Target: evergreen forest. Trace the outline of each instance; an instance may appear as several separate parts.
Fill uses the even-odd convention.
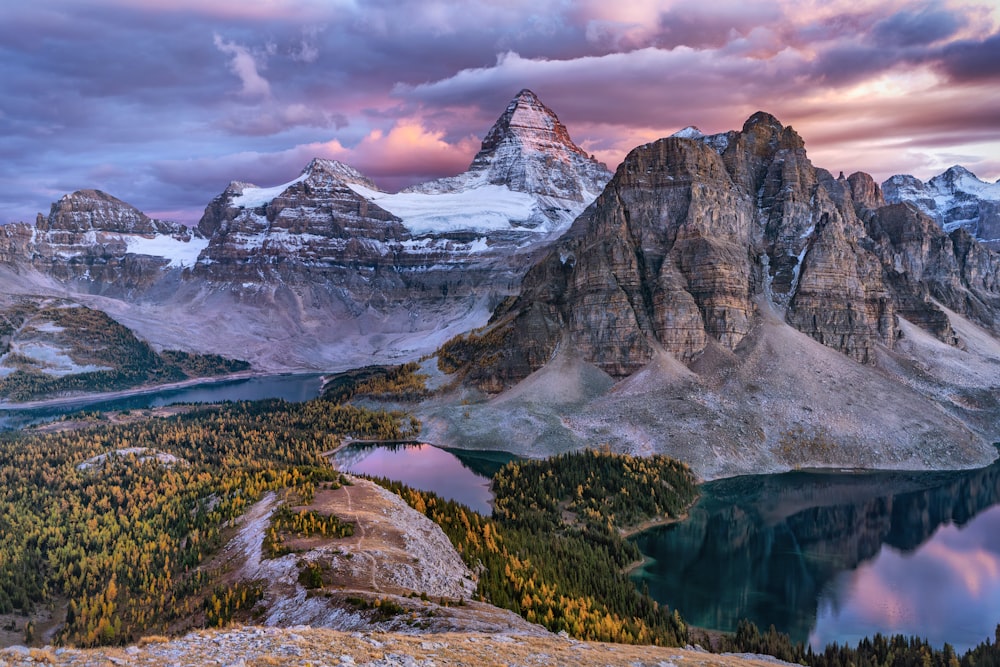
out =
[[[222,544],[226,523],[243,514],[266,490],[293,489],[300,497],[309,498],[317,484],[340,478],[321,454],[337,446],[342,436],[396,438],[413,425],[401,415],[370,411],[320,400],[296,404],[276,400],[227,404],[172,417],[47,434],[16,433],[0,436],[0,613],[30,614],[42,605],[66,609],[65,623],[55,641],[82,646],[125,643],[150,632],[163,632],[197,613],[213,574],[200,566]],[[309,518],[289,516],[290,529]]]

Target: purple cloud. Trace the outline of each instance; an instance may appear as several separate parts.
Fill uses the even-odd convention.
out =
[[[874,170],[878,179],[905,170],[926,178],[949,156],[967,155],[982,178],[997,179],[997,80],[1000,75],[1000,12],[986,0],[958,7],[938,2],[853,0],[806,3],[729,0],[709,6],[697,0],[651,0],[614,5],[598,0],[516,0],[510,3],[373,0],[277,0],[263,4],[227,0],[87,0],[45,0],[8,7],[0,27],[0,76],[5,84],[0,113],[0,222],[32,218],[68,189],[99,187],[145,210],[172,211],[186,221],[196,220],[205,204],[233,178],[273,185],[293,178],[314,153],[350,161],[388,188],[459,171],[469,163],[480,138],[518,89],[530,87],[561,116],[576,141],[613,167],[631,147],[693,123],[710,132],[736,128],[756,109],[766,109],[800,130],[817,164],[848,170]]]

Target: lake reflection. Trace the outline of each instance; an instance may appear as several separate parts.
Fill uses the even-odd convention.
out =
[[[743,616],[766,628],[770,625],[818,648],[830,642],[852,642],[875,633],[921,635],[939,647],[946,641],[962,651],[992,636],[1000,618],[1000,506],[1000,465],[970,472],[829,474],[805,473],[738,478],[706,484],[703,497],[684,523],[642,535],[636,542],[652,560],[635,575],[656,599],[679,609],[692,625],[731,631]]]
[[[414,488],[435,493],[444,498],[457,501],[484,515],[491,515],[493,497],[489,487],[492,475],[515,456],[500,452],[470,452],[441,449],[428,444],[413,445],[353,445],[339,450],[334,458],[338,468],[349,472],[387,478],[399,481]]]

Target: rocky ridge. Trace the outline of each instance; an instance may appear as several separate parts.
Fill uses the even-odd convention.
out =
[[[622,164],[611,184],[540,263],[527,273],[520,296],[493,315],[497,322],[506,320],[520,346],[481,375],[518,381],[545,363],[564,339],[612,377],[627,377],[648,364],[658,348],[687,363],[703,353],[710,343],[734,351],[749,333],[762,297],[796,329],[860,362],[873,364],[878,346],[894,347],[897,313],[909,317],[945,342],[957,344],[938,303],[994,329],[1000,309],[1000,263],[961,229],[948,235],[915,209],[902,205],[886,206],[878,187],[866,173],[838,179],[809,163],[801,137],[766,113],[751,116],[741,131],[708,137],[671,137],[635,149]]]
[[[888,203],[911,202],[922,212],[934,220],[947,232],[963,227],[981,243],[993,250],[1000,250],[1000,183],[985,183],[964,167],[956,165],[925,183],[909,175],[895,175],[881,185]]]
[[[82,190],[64,196],[52,205],[48,216],[38,215],[34,224],[16,223],[0,227],[0,263],[23,268],[30,268],[82,292],[124,296],[147,290],[156,283],[176,278],[182,269],[192,267],[208,242],[199,232],[176,223],[152,219],[129,204],[98,190]]]
[[[1000,414],[995,373],[1000,367],[1000,259],[960,228],[947,233],[913,205],[885,203],[879,187],[866,173],[837,178],[810,164],[800,135],[767,113],[757,112],[739,130],[706,137],[694,128],[632,150],[606,189],[524,279],[520,295],[497,308],[488,328],[450,342],[439,353],[444,370],[460,372],[470,386],[495,394],[529,380],[560,358],[589,366],[615,384],[604,392],[593,378],[576,395],[590,397],[570,409],[545,400],[530,408],[537,416],[521,435],[527,443],[570,448],[610,441],[629,451],[662,451],[692,463],[702,475],[816,464],[882,467],[981,465],[996,456],[989,443],[1000,434],[988,416]],[[461,424],[444,409],[426,412],[427,422],[439,424],[439,442],[478,447],[474,423]],[[927,359],[939,345],[977,371],[961,380]],[[504,421],[501,395],[481,408],[491,422]],[[813,371],[827,373],[833,385],[852,377],[838,393],[815,385]],[[572,371],[572,379],[549,369],[559,382],[580,382],[594,374]],[[912,433],[900,433],[897,419],[920,424]],[[890,397],[876,412],[868,408],[873,395]],[[863,407],[840,394],[852,387]],[[782,450],[794,438],[803,442],[797,451]],[[932,444],[937,440],[961,451],[946,451]]]

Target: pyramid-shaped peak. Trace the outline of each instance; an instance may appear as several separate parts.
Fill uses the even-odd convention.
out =
[[[522,89],[511,101],[483,139],[480,155],[493,152],[504,143],[517,143],[524,147],[545,147],[548,151],[555,147],[582,155],[587,154],[573,143],[565,127],[552,110],[542,103],[535,93],[528,89]]]
[[[954,165],[939,176],[952,183],[967,179],[982,182],[975,174],[966,168],[960,165]]]
[[[671,137],[693,139],[701,139],[706,135],[697,127],[692,125],[684,128],[670,135]]]
[[[530,89],[522,89],[508,104],[503,112],[487,133],[468,170],[462,174],[410,187],[406,192],[437,193],[459,191],[485,184],[504,186],[511,191],[587,204],[601,192],[612,175],[605,165],[573,143],[567,130],[552,110],[545,106]],[[546,215],[550,222],[560,226],[567,226],[580,210],[574,206],[555,206],[545,203]]]
[[[995,183],[988,182],[981,179],[968,169],[960,165],[954,165],[943,173],[931,179],[927,185],[941,192],[954,194],[964,193],[995,201],[1000,200],[1000,190]]]

